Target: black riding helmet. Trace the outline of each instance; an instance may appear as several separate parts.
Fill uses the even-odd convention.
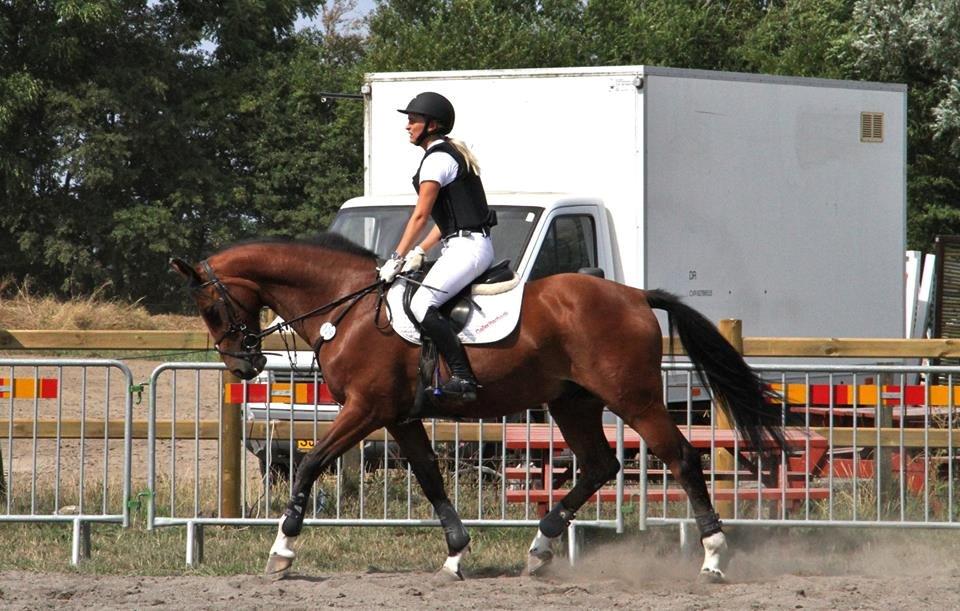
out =
[[[438,122],[439,128],[435,133],[441,135],[446,135],[452,130],[455,120],[455,113],[453,105],[446,97],[434,92],[421,92],[410,101],[405,109],[398,109],[398,112],[406,114],[418,114]],[[425,130],[419,140],[424,138],[428,135]]]

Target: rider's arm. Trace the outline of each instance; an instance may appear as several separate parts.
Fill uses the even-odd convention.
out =
[[[439,183],[434,181],[422,181],[420,185],[418,200],[414,210],[405,228],[402,239],[397,246],[396,251],[402,258],[413,246],[416,238],[430,220],[431,211],[439,193],[441,187]],[[425,244],[432,241],[431,246],[439,240],[439,229],[435,227],[423,242]]]
[[[441,240],[440,227],[435,225],[429,233],[419,245],[424,252],[427,252]]]

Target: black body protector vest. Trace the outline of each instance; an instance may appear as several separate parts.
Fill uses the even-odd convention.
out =
[[[488,208],[484,190],[480,177],[467,169],[467,164],[462,154],[446,139],[426,150],[412,184],[418,195],[420,190],[420,170],[425,159],[434,152],[445,152],[452,156],[458,165],[457,175],[451,183],[441,188],[431,213],[432,218],[440,229],[441,236],[447,236],[459,230],[479,230],[496,225],[496,214]]]

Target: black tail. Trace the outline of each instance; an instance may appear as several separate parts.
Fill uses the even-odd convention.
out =
[[[775,393],[766,389],[760,378],[721,334],[715,325],[694,309],[683,303],[673,294],[660,290],[646,291],[646,298],[650,307],[668,312],[669,332],[671,339],[675,327],[688,356],[697,370],[702,383],[709,385],[714,395],[740,434],[750,441],[753,448],[760,449],[762,454],[769,454],[771,438],[778,450],[786,450],[781,421],[780,409],[766,402],[766,398],[776,398]],[[764,443],[764,432],[770,438]]]

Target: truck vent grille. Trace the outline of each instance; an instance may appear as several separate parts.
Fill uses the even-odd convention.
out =
[[[883,113],[877,112],[861,112],[861,121],[860,138],[861,142],[883,142],[883,129],[884,117]]]

